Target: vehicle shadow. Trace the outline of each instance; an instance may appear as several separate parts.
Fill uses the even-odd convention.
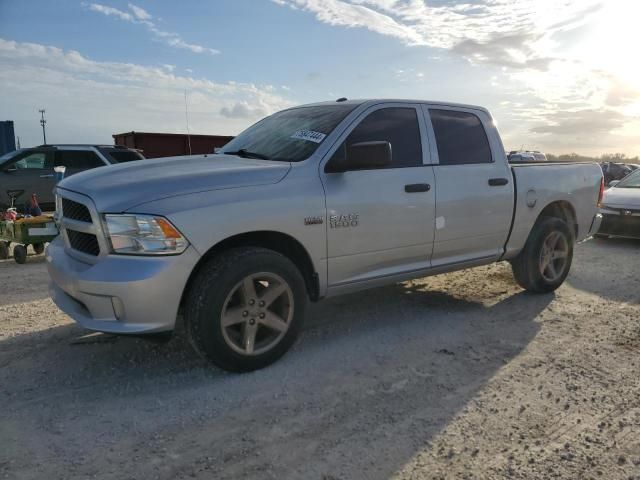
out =
[[[634,303],[640,303],[640,278],[637,272],[627,267],[631,265],[640,265],[640,240],[616,238],[598,238],[576,246],[574,261],[567,282],[575,288],[613,300]]]
[[[193,353],[181,332],[164,345],[143,340],[105,335],[83,337],[87,332],[73,323],[0,341],[0,379],[4,408],[0,415],[0,437],[7,448],[0,450],[0,472],[16,478],[33,476],[45,462],[49,478],[96,476],[121,479],[123,470],[133,478],[183,476],[226,478],[387,478],[405,464],[449,422],[503,366],[519,354],[538,333],[537,317],[555,297],[501,291],[475,300],[473,281],[471,290],[448,294],[423,283],[400,284],[320,302],[310,307],[307,324],[294,350],[268,369],[235,376],[208,366]]]

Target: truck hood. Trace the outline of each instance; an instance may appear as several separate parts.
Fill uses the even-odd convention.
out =
[[[284,177],[292,166],[287,162],[247,159],[228,155],[213,154],[207,155],[187,156],[138,161],[97,168],[68,177],[59,183],[58,187],[89,196],[94,202],[99,212],[123,212],[143,203],[161,199],[194,193],[214,190],[271,184],[276,183]]]
[[[605,190],[603,198],[602,204],[607,206],[624,208],[635,209],[640,209],[640,189],[636,188],[619,188],[613,187]]]

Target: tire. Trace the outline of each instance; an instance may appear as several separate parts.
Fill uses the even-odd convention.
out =
[[[4,241],[0,241],[0,260],[4,260],[8,258],[9,258],[9,243]]]
[[[27,250],[25,246],[20,244],[16,244],[14,247],[13,253],[15,262],[19,264],[23,264],[26,262],[27,256]]]
[[[515,279],[520,286],[529,291],[539,293],[547,293],[556,290],[565,280],[569,272],[572,260],[573,252],[574,236],[567,223],[556,217],[542,217],[535,224],[523,249],[517,257],[511,261],[512,269]],[[559,248],[555,250],[548,248],[555,236],[558,236],[558,244],[564,242],[564,248]],[[566,256],[560,257],[561,249]],[[549,258],[556,258],[546,263]],[[560,261],[564,257],[564,262]]]
[[[31,245],[35,253],[39,255],[43,253],[45,248],[45,247],[44,243],[36,243]]]
[[[186,294],[186,304],[184,310],[185,328],[191,344],[201,356],[223,369],[232,372],[245,372],[267,367],[287,352],[297,338],[304,319],[307,297],[304,279],[296,266],[285,256],[267,249],[255,247],[244,247],[229,250],[210,259],[199,269]]]

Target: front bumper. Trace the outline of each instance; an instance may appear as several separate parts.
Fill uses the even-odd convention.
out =
[[[603,220],[598,233],[605,235],[632,238],[640,238],[640,210],[617,209],[604,207],[601,210]]]
[[[200,257],[192,246],[180,255],[151,257],[112,255],[107,255],[94,264],[84,263],[68,255],[65,250],[62,238],[58,237],[47,248],[46,259],[50,280],[50,295],[58,307],[85,328],[98,331],[123,334],[153,333],[173,330],[182,294],[189,277]]]

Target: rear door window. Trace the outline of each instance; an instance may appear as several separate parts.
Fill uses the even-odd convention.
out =
[[[485,130],[479,118],[475,114],[459,111],[436,109],[429,109],[430,116],[435,135],[440,165],[478,164],[483,163],[492,163],[491,151]]]
[[[85,170],[103,166],[106,164],[97,156],[96,152],[81,150],[67,150],[65,151],[58,151],[56,157],[55,166],[64,166],[68,169],[75,170]]]

